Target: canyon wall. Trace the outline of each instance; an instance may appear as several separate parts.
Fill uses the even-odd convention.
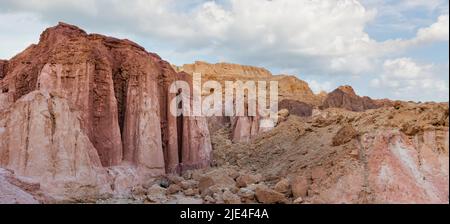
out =
[[[207,167],[210,161],[211,146],[209,133],[205,118],[190,118],[181,120],[170,114],[169,106],[172,99],[177,94],[170,94],[168,90],[172,82],[178,80],[189,81],[190,77],[174,71],[170,65],[155,54],[149,53],[135,43],[95,34],[90,34],[72,25],[61,23],[56,26],[48,29],[41,35],[39,43],[32,45],[9,61],[0,63],[0,85],[2,92],[0,96],[1,125],[0,165],[16,171],[21,175],[49,179],[57,179],[61,176],[69,177],[91,176],[91,169],[118,166],[134,166],[138,172],[147,175],[159,175],[169,172],[180,172],[186,169]]]

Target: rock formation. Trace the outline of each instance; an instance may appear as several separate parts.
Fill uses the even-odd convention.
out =
[[[89,34],[74,26],[61,23],[56,26],[48,29],[42,34],[38,45],[32,45],[6,63],[0,62],[0,86],[3,92],[0,98],[0,108],[5,109],[5,104],[11,104],[10,109],[3,111],[1,116],[0,151],[1,166],[10,168],[22,175],[41,178],[46,181],[62,179],[70,177],[85,177],[89,180],[94,174],[93,169],[123,165],[131,165],[144,175],[159,175],[168,172],[179,172],[185,169],[205,167],[209,165],[211,149],[209,133],[205,118],[193,118],[179,119],[170,113],[169,106],[172,99],[177,94],[169,94],[168,87],[175,80],[189,81],[190,77],[174,71],[170,65],[155,54],[149,53],[135,43],[95,34]]]
[[[198,61],[193,64],[187,64],[180,67],[174,67],[178,71],[183,71],[189,74],[197,73],[201,73],[203,78],[207,80],[228,81],[240,80],[241,79],[248,80],[256,78],[269,78],[273,75],[269,71],[263,68],[258,68],[258,67],[224,63],[211,64],[204,62]]]
[[[321,102],[321,98],[313,93],[306,82],[300,80],[294,76],[282,75],[275,76],[265,69],[251,66],[240,65],[224,63],[210,64],[203,62],[196,62],[193,64],[187,64],[180,67],[174,66],[177,71],[183,71],[191,75],[195,73],[200,73],[204,82],[212,80],[221,83],[223,87],[226,81],[241,81],[245,83],[247,81],[277,81],[279,85],[278,92],[279,100],[282,100],[279,109],[288,109],[293,110],[293,113],[302,116],[311,116],[313,106],[319,106]],[[238,142],[248,142],[259,134],[267,130],[260,128],[260,121],[261,117],[243,116],[245,117],[227,117],[213,117],[208,119],[211,134],[219,129],[225,127],[230,124],[233,131],[232,136],[233,141]],[[226,90],[222,89],[223,93]]]
[[[360,112],[371,109],[376,109],[384,106],[390,102],[387,102],[374,100],[368,97],[361,97],[356,94],[352,87],[348,86],[341,86],[332,92],[328,94],[321,106],[322,109],[333,108],[341,108],[346,109],[352,111]]]

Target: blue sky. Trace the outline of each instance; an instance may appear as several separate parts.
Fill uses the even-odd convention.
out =
[[[265,67],[275,73],[293,74],[309,82],[314,91],[330,91],[340,85],[348,84],[353,86],[359,94],[373,97],[420,101],[448,101],[449,83],[449,63],[448,0],[270,0],[220,0],[215,1],[199,0],[135,0],[123,1],[89,0],[70,1],[66,0],[0,0],[0,58],[8,59],[31,44],[38,42],[39,34],[46,28],[62,21],[77,25],[89,32],[100,33],[133,40],[152,52],[156,52],[166,60],[179,65],[199,60],[211,62],[231,62]]]

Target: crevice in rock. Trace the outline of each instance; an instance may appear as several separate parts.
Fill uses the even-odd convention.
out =
[[[31,127],[31,111],[30,104],[28,104],[26,105],[27,113],[27,117],[26,122],[27,120],[26,129],[25,145],[24,160],[24,168],[23,172],[25,175],[27,170],[26,170],[28,162],[29,156],[29,139]]]
[[[183,146],[183,129],[184,117],[185,116],[181,115],[177,117],[177,136],[178,136],[177,140],[178,148],[178,162],[181,164],[183,161],[183,154],[182,150]],[[183,102],[180,101],[180,102],[178,106],[179,109],[182,109]],[[177,97],[180,97],[181,91],[179,91],[177,95]]]
[[[127,101],[126,103],[127,97],[128,80],[129,76],[122,68],[118,68],[113,74],[113,81],[115,96],[117,102],[118,118],[118,123],[120,128],[120,132],[122,137],[122,142],[123,140],[123,135],[125,119]]]

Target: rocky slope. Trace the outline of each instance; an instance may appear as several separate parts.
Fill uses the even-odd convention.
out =
[[[305,203],[448,203],[449,159],[448,104],[419,104],[399,103],[395,106],[364,112],[352,112],[340,109],[328,109],[317,113],[309,118],[291,116],[272,131],[260,135],[249,143],[234,143],[225,137],[230,130],[224,128],[213,136],[214,158],[219,166],[230,165],[243,172],[247,171],[264,177],[264,184],[276,191],[281,185],[286,185],[285,199]]]

